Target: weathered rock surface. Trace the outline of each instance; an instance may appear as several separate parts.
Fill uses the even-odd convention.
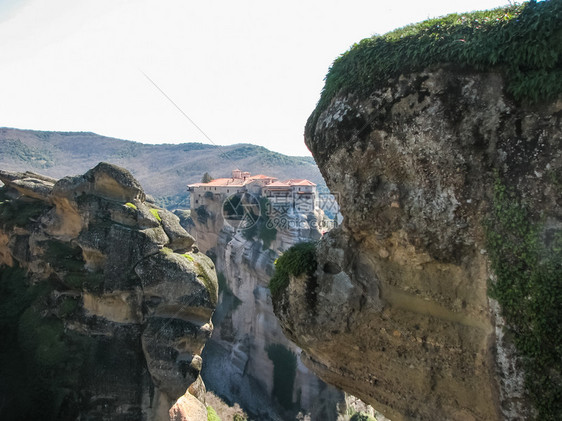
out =
[[[27,419],[91,419],[123,420],[206,419],[205,405],[189,393],[205,389],[199,375],[202,365],[201,352],[213,329],[211,318],[216,305],[218,288],[214,265],[208,257],[192,249],[193,239],[180,225],[176,216],[147,202],[142,188],[128,171],[113,165],[102,163],[83,175],[56,180],[35,174],[0,171],[0,179],[5,185],[0,191],[0,266],[2,270],[0,310],[3,320],[11,320],[0,325],[2,335],[1,358],[2,383],[14,385],[10,389],[0,388],[0,418],[13,420],[14,414]],[[19,379],[9,370],[19,365]]]
[[[294,278],[280,300],[274,304],[285,333],[302,348],[305,363],[327,381],[363,399],[394,420],[490,420],[531,418],[533,413],[522,389],[522,375],[511,344],[502,336],[497,307],[487,296],[487,280],[491,275],[482,225],[489,214],[496,173],[504,184],[514,187],[525,202],[533,204],[535,215],[552,227],[562,228],[562,203],[559,178],[562,170],[561,140],[562,100],[534,105],[514,102],[504,91],[504,81],[499,73],[460,71],[454,67],[440,66],[419,73],[404,75],[366,93],[336,96],[315,123],[306,127],[306,140],[331,191],[337,193],[344,224],[321,239],[318,251],[318,268],[314,279]]]

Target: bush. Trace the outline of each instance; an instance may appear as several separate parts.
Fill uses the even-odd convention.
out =
[[[298,276],[305,274],[312,277],[317,267],[316,252],[316,242],[304,242],[295,245],[290,248],[279,257],[275,263],[275,271],[269,283],[269,287],[274,298],[287,288],[290,280],[290,276]]]
[[[401,28],[385,35],[364,39],[335,60],[330,69],[317,107],[311,117],[313,128],[320,113],[327,107],[334,96],[339,93],[370,93],[377,84],[383,84],[390,78],[406,73],[420,71],[428,66],[440,63],[452,63],[462,67],[480,70],[493,68],[502,71],[506,78],[508,92],[518,99],[528,99],[533,101],[556,98],[562,91],[562,33],[559,28],[562,17],[562,1],[551,0],[499,8],[494,10],[461,14],[454,14]]]
[[[562,420],[562,305],[562,230],[550,230],[541,235],[545,231],[542,224],[532,222],[529,210],[517,197],[514,192],[508,189],[497,179],[495,185],[493,206],[491,216],[486,225],[487,243],[492,269],[497,279],[489,285],[489,295],[499,302],[508,332],[512,334],[515,345],[522,358],[526,374],[526,388],[538,411],[538,420]]]

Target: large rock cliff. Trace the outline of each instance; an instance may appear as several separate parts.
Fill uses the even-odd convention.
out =
[[[192,248],[194,240],[180,225],[176,216],[153,205],[128,171],[110,164],[101,163],[83,175],[57,180],[32,173],[16,173],[0,171],[0,180],[5,184],[0,190],[0,271],[1,356],[0,417],[4,419],[111,420],[131,420],[206,419],[205,405],[197,399],[205,390],[200,375],[202,350],[212,331],[211,317],[216,304],[218,287],[213,263],[208,257]]]
[[[555,89],[554,99],[529,101],[542,85],[536,80],[536,91],[516,99],[509,93],[513,75],[500,65],[483,70],[482,59],[478,67],[436,63],[414,71],[410,67],[377,81],[374,73],[352,86],[364,66],[350,64],[357,54],[375,58],[381,48],[380,68],[394,57],[400,60],[408,53],[409,43],[391,39],[362,43],[334,64],[333,74],[343,69],[349,83],[322,102],[306,126],[306,141],[331,191],[337,196],[344,219],[341,226],[322,238],[317,248],[317,269],[313,276],[293,276],[288,287],[273,304],[286,334],[302,348],[304,362],[325,380],[357,396],[395,420],[475,420],[528,419],[535,417],[534,404],[546,415],[542,419],[559,419],[560,413],[560,260],[560,237],[562,230],[562,128],[562,98]],[[560,45],[562,18],[559,6],[545,18],[556,20],[542,45],[550,45],[555,57],[553,68],[543,73],[559,79]],[[422,26],[434,44],[446,39],[447,21],[440,26]],[[500,303],[507,297],[519,297],[520,301],[500,307],[487,293],[490,277]],[[517,54],[517,35],[503,40],[502,48],[513,43],[512,53]],[[475,47],[467,36],[452,41],[466,43],[467,55]],[[527,342],[522,340],[525,328],[537,337]],[[528,61],[522,68],[529,78],[534,70]],[[486,49],[486,35],[479,39],[479,49]],[[513,316],[506,330],[502,316]],[[487,20],[473,26],[475,33]],[[513,343],[524,344],[517,352]],[[530,39],[541,37],[530,31]],[[552,276],[544,282],[543,272]],[[551,355],[539,354],[548,348]]]
[[[260,238],[259,231],[265,229],[264,221],[259,220],[255,235],[250,234],[250,227],[244,229],[230,225],[223,217],[223,200],[212,196],[201,198],[201,209],[192,212],[190,231],[196,239],[197,247],[214,258],[220,283],[219,304],[213,319],[215,331],[205,350],[203,376],[210,389],[231,402],[238,402],[245,410],[259,419],[293,419],[299,411],[310,414],[312,419],[335,420],[338,416],[337,403],[344,404],[343,393],[325,384],[298,359],[301,350],[285,338],[274,314],[268,284],[276,260],[283,251],[302,241],[316,240],[321,236],[318,225],[322,219],[322,212],[286,215],[276,228],[275,236],[266,243]]]

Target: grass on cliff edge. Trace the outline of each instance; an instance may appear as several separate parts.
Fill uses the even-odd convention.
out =
[[[288,287],[290,279],[290,275],[299,276],[306,273],[308,276],[312,276],[317,268],[316,251],[317,242],[302,242],[293,246],[283,253],[275,262],[275,271],[269,283],[269,288],[273,297],[276,297]]]
[[[310,118],[314,126],[320,114],[337,94],[360,93],[367,95],[378,85],[383,84],[390,78],[407,73],[420,71],[429,66],[440,63],[449,63],[478,70],[498,69],[505,75],[508,92],[518,100],[527,99],[533,101],[554,98],[562,93],[562,0],[548,0],[537,3],[533,1],[527,3],[485,11],[460,14],[453,14],[404,27],[383,35],[365,39],[354,45],[334,61],[325,79],[325,85],[316,108]]]
[[[546,421],[562,420],[562,230],[554,228],[545,229],[544,224],[532,221],[530,211],[511,189],[507,188],[498,178],[495,185],[493,206],[491,216],[486,225],[487,247],[493,272],[496,276],[495,282],[490,282],[489,295],[499,302],[508,333],[512,339],[522,360],[525,371],[525,383],[526,389],[538,412],[537,420]]]

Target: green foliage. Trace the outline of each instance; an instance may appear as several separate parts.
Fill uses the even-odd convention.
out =
[[[193,262],[194,260],[193,256],[187,253],[185,253],[181,255],[186,258],[188,261]]]
[[[227,201],[226,199],[223,204],[223,213],[230,218],[235,217],[243,217],[244,213],[244,208],[240,204],[242,196],[238,194],[236,194],[229,197]]]
[[[208,219],[211,215],[210,214],[205,207],[206,206],[200,206],[195,209],[195,211],[197,215],[197,221],[202,224],[206,224],[206,223]]]
[[[317,267],[316,252],[316,242],[303,242],[295,245],[290,248],[279,257],[275,263],[275,271],[269,283],[269,287],[274,298],[276,297],[286,289],[289,283],[291,275],[298,276],[305,274],[309,277],[313,275]]]
[[[136,205],[132,204],[134,203],[127,202],[126,204],[125,202],[125,206],[126,206],[135,210],[138,210]]]
[[[314,164],[314,160],[310,157],[289,156],[268,150],[264,147],[250,144],[241,144],[239,145],[235,145],[233,149],[227,152],[228,158],[235,161],[247,159],[251,159],[251,162],[267,162],[269,166],[288,166],[292,167],[306,165]]]
[[[161,196],[155,197],[155,202],[161,207],[171,211],[178,209],[190,209],[190,199],[189,192],[183,192],[174,195],[168,196]]]
[[[242,230],[242,234],[246,240],[251,240],[256,238],[258,234],[259,230],[259,226],[258,223],[255,223]]]
[[[201,182],[202,183],[208,183],[215,179],[207,172],[206,171],[202,177]]]
[[[78,308],[78,304],[79,304],[77,299],[72,297],[65,297],[59,306],[59,316],[64,318],[70,315],[75,312]]]
[[[495,184],[495,193],[491,217],[486,226],[488,249],[493,271],[496,276],[496,281],[491,283],[489,289],[490,296],[498,301],[508,330],[512,335],[516,347],[522,358],[526,372],[526,388],[538,411],[538,420],[562,420],[562,305],[562,230],[545,230],[541,224],[532,222],[530,213],[513,192],[506,188],[498,179]]]
[[[273,396],[277,398],[278,402],[286,409],[291,409],[293,405],[293,390],[297,364],[296,355],[284,346],[280,344],[272,344],[267,347],[268,358],[272,361],[274,366],[273,381]]]
[[[20,163],[24,163],[26,167],[30,165],[34,168],[47,168],[52,167],[55,163],[52,152],[47,149],[43,149],[29,146],[25,144],[19,139],[3,139],[0,143],[0,155],[4,157],[9,157],[13,160]]]
[[[221,419],[216,412],[213,407],[209,406],[207,406],[207,420],[210,421],[221,421]]]
[[[238,414],[234,414],[233,421],[247,421],[247,418],[242,415]]]
[[[153,209],[150,209],[151,214],[160,222],[162,221],[162,220],[159,214],[159,210],[157,209],[151,208]]]
[[[359,412],[355,412],[350,418],[350,421],[376,421],[376,419],[364,413]]]
[[[326,77],[322,94],[316,109],[311,117],[314,126],[320,113],[326,108],[337,93],[362,93],[367,96],[376,85],[383,84],[390,78],[406,73],[420,71],[428,66],[440,63],[451,63],[461,67],[482,70],[493,68],[503,72],[506,77],[507,89],[515,98],[535,101],[554,98],[562,92],[562,2],[558,0],[549,0],[499,8],[494,10],[461,14],[454,14],[401,28],[385,35],[364,39],[335,60]]]

